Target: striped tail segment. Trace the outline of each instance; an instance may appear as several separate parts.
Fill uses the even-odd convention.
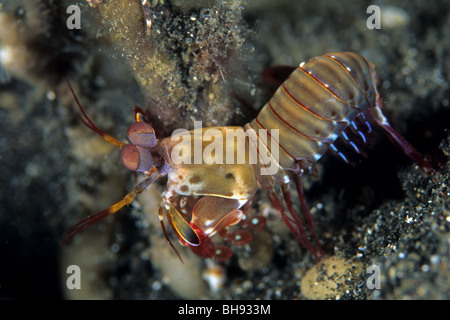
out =
[[[376,84],[374,80],[374,70],[371,64],[363,57],[354,53],[343,52],[316,57],[300,65],[277,90],[271,99],[262,109],[256,118],[246,126],[246,130],[252,128],[257,132],[261,129],[279,129],[279,139],[276,146],[270,146],[269,150],[274,147],[279,147],[279,165],[286,170],[295,170],[299,161],[305,160],[310,163],[318,161],[327,150],[333,150],[333,143],[350,124],[364,140],[363,131],[355,126],[362,120],[356,117],[362,116],[365,111],[376,104]]]
[[[376,105],[376,75],[372,65],[364,58],[357,54],[344,52],[324,55],[314,58],[296,68],[282,85],[278,89],[270,100],[262,109],[256,118],[245,126],[246,132],[258,136],[258,153],[271,153],[277,147],[279,173],[269,176],[259,176],[258,171],[265,168],[263,164],[256,165],[255,173],[262,187],[266,189],[272,203],[289,229],[302,244],[319,259],[323,252],[315,232],[314,222],[304,196],[301,180],[302,169],[309,169],[328,149],[345,160],[345,157],[333,144],[350,125],[352,134],[359,136],[363,143],[366,139],[360,125],[367,123],[366,131],[369,125],[364,118],[364,113],[367,109]],[[285,171],[294,171],[294,180],[303,214],[299,215],[294,207],[288,185],[290,180]],[[272,187],[274,183],[273,179],[280,183],[287,212]],[[268,136],[272,130],[279,129],[278,140],[261,139],[260,132],[265,129]],[[357,146],[349,138],[349,144]]]

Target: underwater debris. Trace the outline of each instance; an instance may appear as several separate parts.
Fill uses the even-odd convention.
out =
[[[353,260],[347,260],[338,256],[332,256],[321,261],[306,272],[302,279],[301,292],[304,297],[308,299],[339,299],[346,295],[352,296],[357,289],[362,286],[360,285],[364,280],[361,275],[364,269],[363,264],[359,261]]]
[[[410,18],[407,12],[399,7],[391,6],[383,6],[381,12],[381,27],[389,29],[393,29],[405,26],[410,22]]]
[[[231,96],[233,92],[238,92],[243,83],[248,86],[253,87],[254,67],[255,63],[250,63],[243,58],[245,52],[249,52],[253,49],[248,43],[250,32],[245,26],[242,15],[244,1],[223,1],[209,7],[190,6],[185,3],[180,6],[173,5],[170,1],[147,1],[145,7],[138,1],[105,1],[95,6],[102,25],[113,44],[128,61],[135,76],[149,100],[149,116],[157,132],[164,136],[177,128],[192,129],[194,120],[202,120],[205,126],[221,125],[243,122],[243,115],[233,102]],[[243,92],[249,92],[247,86]]]

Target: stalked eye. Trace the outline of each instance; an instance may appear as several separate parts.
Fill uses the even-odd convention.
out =
[[[152,166],[152,157],[150,151],[142,147],[131,144],[126,144],[121,150],[120,155],[120,159],[123,165],[128,169],[132,171],[141,172],[149,171]]]
[[[152,147],[156,145],[156,138],[154,130],[151,125],[145,122],[135,122],[128,127],[127,134],[131,142],[135,145],[143,147]]]

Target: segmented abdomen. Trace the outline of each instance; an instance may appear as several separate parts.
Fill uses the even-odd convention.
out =
[[[298,161],[303,159],[313,163],[320,159],[320,158],[348,125],[359,115],[376,104],[377,91],[376,87],[377,77],[373,65],[360,55],[348,52],[343,52],[318,56],[299,66],[278,89],[270,100],[262,109],[255,120],[246,125],[246,129],[270,129],[279,129],[279,165],[286,170],[295,168]],[[268,146],[269,151],[274,146]]]

